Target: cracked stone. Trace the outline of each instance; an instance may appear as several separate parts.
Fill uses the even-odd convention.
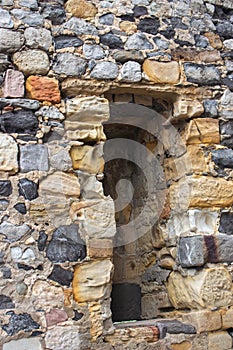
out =
[[[51,273],[48,277],[50,279],[64,286],[70,286],[71,283],[73,278],[73,274],[71,271],[64,269],[58,265],[54,265],[53,269]]]

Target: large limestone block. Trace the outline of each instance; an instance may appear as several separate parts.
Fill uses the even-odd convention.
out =
[[[61,172],[58,171],[50,175],[41,181],[39,187],[40,196],[47,195],[45,194],[57,197],[55,196],[73,197],[78,198],[80,194],[80,187],[79,182],[77,176],[73,174],[69,174]]]
[[[75,325],[73,326],[58,326],[51,329],[50,329],[46,332],[45,339],[46,348],[48,348],[52,350],[74,350],[81,349],[81,340],[80,338],[79,327]]]
[[[65,7],[67,12],[73,13],[71,14],[74,16],[75,16],[79,18],[87,18],[89,19],[95,17],[95,16],[97,13],[98,12],[95,6],[91,3],[84,0],[78,0],[80,1],[74,0],[68,0]]]
[[[208,176],[199,177],[197,176],[190,176],[182,179],[178,182],[173,184],[170,188],[170,204],[172,209],[180,209],[184,210],[188,208],[212,208],[210,207],[222,208],[231,206],[233,203],[233,181],[230,180],[228,181],[222,178],[215,178]]]
[[[4,134],[0,134],[0,171],[6,171],[11,173],[12,174],[16,173],[18,170],[18,163],[17,159],[18,155],[18,149],[17,144],[11,136]]]
[[[167,286],[169,297],[173,306],[177,309],[184,308],[197,309],[218,307],[222,307],[231,305],[233,300],[232,293],[232,283],[231,276],[227,269],[223,267],[218,267],[214,268],[209,268],[201,271],[192,276],[190,275],[184,277],[178,272],[172,272],[168,279]]]
[[[99,124],[109,119],[109,104],[107,99],[94,96],[90,96],[88,97],[76,97],[72,99],[67,100],[66,107],[67,117],[69,121],[77,121],[81,123],[88,123]]]
[[[103,143],[102,143],[93,147],[88,145],[82,146],[76,146],[72,147],[70,152],[73,166],[73,168],[79,170],[93,174],[102,173],[104,168],[103,149]]]
[[[106,259],[107,260],[93,261],[81,264],[76,266],[74,273],[73,286],[73,292],[75,301],[79,303],[95,301],[101,299],[110,297],[110,282],[113,269],[113,265],[110,260]]]
[[[190,312],[188,313],[183,315],[182,320],[183,322],[188,323],[192,325],[196,328],[197,332],[200,333],[212,331],[217,330],[221,328],[221,316],[219,312],[220,311],[201,310],[199,311],[194,312]],[[204,349],[206,348],[200,347],[200,350]]]
[[[175,84],[179,82],[180,72],[179,64],[175,61],[169,62],[160,62],[148,59],[146,59],[143,65],[143,69],[146,74],[152,82],[159,83]]]
[[[45,75],[48,73],[50,65],[48,54],[41,50],[36,49],[34,50],[29,50],[25,51],[17,52],[13,55],[13,61],[20,71],[22,71],[25,75],[38,74]]]
[[[13,340],[3,345],[3,350],[33,350],[42,350],[42,347],[39,338],[22,338],[24,339],[14,340]]]
[[[220,139],[219,122],[217,119],[209,118],[197,118],[199,119],[194,119],[190,121],[187,125],[185,130],[184,137],[186,144],[218,144],[220,143]]]

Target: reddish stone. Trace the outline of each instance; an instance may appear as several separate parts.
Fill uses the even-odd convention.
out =
[[[54,103],[59,103],[61,98],[60,93],[58,80],[54,79],[56,78],[51,78],[39,76],[29,76],[26,82],[26,88],[28,97],[39,100],[40,101],[46,101]]]
[[[46,322],[48,327],[51,326],[52,326],[65,321],[69,318],[64,310],[57,309],[53,309],[48,313],[47,313],[45,317],[46,317]]]
[[[19,98],[24,97],[24,76],[22,72],[16,70],[10,69],[9,68],[6,72],[6,73],[3,86],[3,95],[5,98],[10,97],[15,98]]]

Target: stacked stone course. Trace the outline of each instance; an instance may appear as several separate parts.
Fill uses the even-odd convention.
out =
[[[233,6],[232,0],[124,0],[0,0],[0,274],[1,278],[0,305],[0,349],[5,350],[90,350],[151,349],[190,350],[232,350],[233,308],[232,262],[233,188],[232,172],[233,164]],[[165,184],[156,180],[161,176],[155,168],[153,180],[158,187],[152,194],[167,198],[158,221],[152,228],[149,215],[157,215],[154,205],[137,230],[147,227],[146,233],[135,242],[126,246],[124,258],[113,246],[114,238],[118,237],[119,230],[116,224],[129,221],[131,214],[139,214],[144,198],[144,184],[139,184],[136,201],[138,206],[134,213],[131,204],[115,215],[113,198],[106,194],[103,174],[106,170],[104,148],[108,135],[115,132],[121,137],[121,127],[117,130],[107,126],[116,120],[111,105],[119,102],[150,110],[155,113],[154,126],[159,112],[168,125],[153,136],[137,131],[135,141],[143,143],[156,156],[165,174]],[[130,283],[141,287],[141,323],[113,325],[110,296],[113,283]],[[122,170],[122,174],[132,178],[136,169],[132,167]],[[131,120],[143,129],[145,120],[142,114],[139,121]],[[169,132],[171,124],[178,138],[173,141]]]

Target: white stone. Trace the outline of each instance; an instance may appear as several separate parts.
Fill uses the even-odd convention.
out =
[[[78,350],[80,345],[80,342],[79,327],[75,326],[68,326],[64,327],[58,326],[48,330],[45,337],[46,348],[48,348],[51,350]]]
[[[12,28],[14,27],[14,23],[8,11],[4,10],[5,9],[0,9],[0,27],[7,28]]]
[[[139,63],[130,61],[125,63],[124,63],[122,67],[120,72],[121,76],[121,80],[125,82],[138,82],[141,80],[142,76],[141,70],[141,66]]]
[[[12,247],[11,250],[11,257],[12,259],[17,261],[21,258],[22,254],[22,249],[19,247]]]
[[[233,39],[227,39],[229,40],[225,40],[223,43],[225,48],[230,49],[228,50],[233,50]]]
[[[11,173],[12,174],[16,173],[18,170],[18,163],[17,159],[18,155],[18,149],[17,144],[11,136],[4,134],[0,134],[0,171],[7,171]]]
[[[42,348],[39,338],[34,338],[34,337],[32,338],[23,338],[25,339],[14,340],[4,344],[3,346],[3,350],[42,350]]]
[[[29,264],[34,260],[35,260],[35,255],[33,250],[29,248],[27,249],[23,252],[22,258],[21,256],[21,260],[23,260]]]

